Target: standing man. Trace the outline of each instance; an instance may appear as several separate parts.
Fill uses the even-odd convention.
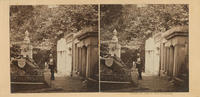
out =
[[[54,74],[55,67],[52,54],[50,54],[49,57],[49,68],[51,72],[51,80],[54,80],[55,79]]]
[[[136,67],[138,68],[138,72],[139,76],[138,74],[138,80],[142,80],[142,68],[143,66],[142,65],[140,53],[137,53]]]

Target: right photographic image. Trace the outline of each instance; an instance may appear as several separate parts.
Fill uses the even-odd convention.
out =
[[[100,91],[103,92],[189,92],[189,4],[101,4],[100,7],[100,61]]]

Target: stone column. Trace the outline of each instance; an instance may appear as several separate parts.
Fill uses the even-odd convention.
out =
[[[174,75],[173,74],[173,70],[174,64],[174,50],[173,46],[170,46],[170,60],[169,58],[170,62],[169,68],[170,76]]]
[[[163,43],[163,49],[162,47],[163,53],[162,51],[163,56],[162,54],[163,58],[163,62],[162,60],[163,68],[164,73],[165,71],[165,59],[166,53],[165,55],[166,50],[165,52],[165,47]]]
[[[167,53],[168,55],[167,47],[165,47],[165,64],[164,62],[165,66],[165,71],[167,74]]]
[[[169,75],[169,47],[166,47],[166,67],[167,75]]]
[[[166,65],[165,67],[166,63],[166,48],[163,44],[163,70],[165,73],[166,69]]]
[[[74,52],[72,57],[73,57],[74,73],[77,73],[79,70],[79,65],[78,67],[79,63],[78,65],[79,58],[79,54],[78,51],[79,53],[78,44],[79,41],[76,39],[74,40],[73,41],[73,45],[74,45],[72,49],[73,53]]]
[[[75,67],[74,68],[76,73],[78,70],[78,48],[76,43],[75,45],[75,49],[72,49],[76,51],[75,52],[73,55],[74,55],[74,63]]]
[[[185,46],[180,44],[176,44],[175,47],[175,51],[174,64],[174,71],[173,76],[177,76],[179,73],[181,69],[185,69],[180,67],[182,67],[183,64],[184,66],[185,58],[185,50],[184,52]]]
[[[82,71],[81,70],[81,47],[78,47],[78,71],[81,76]]]
[[[88,45],[87,49],[88,47],[87,52],[87,72],[86,70],[87,77],[92,77],[96,72],[98,66],[95,65],[98,65],[98,59],[99,61],[98,54],[98,45],[96,44],[92,44]]]
[[[87,56],[87,50],[86,52],[87,48],[84,46],[83,45],[81,52],[81,56],[82,60],[81,61],[82,68],[81,72],[82,70],[82,74],[85,78],[86,76],[86,62],[87,58],[86,60]]]
[[[91,54],[91,46],[89,44],[87,47],[87,57],[86,70],[86,77],[89,78],[90,78],[90,71],[91,73],[90,68],[90,62],[91,58],[90,60]]]
[[[160,62],[161,65],[160,70],[163,71],[164,71],[164,48],[163,44],[161,44],[160,53],[160,59],[161,57]]]
[[[173,76],[176,76],[177,75],[178,67],[177,68],[178,62],[178,56],[177,58],[178,54],[178,48],[180,48],[176,45],[174,49],[175,50],[174,53],[175,53],[174,60],[174,65],[173,72]]]

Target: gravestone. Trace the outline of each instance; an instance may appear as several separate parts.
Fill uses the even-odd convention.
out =
[[[72,49],[71,51],[72,47],[72,43],[68,41],[67,42],[65,38],[61,38],[57,43],[57,68],[58,74],[56,75],[61,76],[69,76],[71,74],[72,60]]]
[[[65,50],[67,50],[66,45],[66,40],[63,38],[61,38],[57,43],[57,67],[58,75],[63,76],[67,74],[65,74],[66,72],[66,55],[67,51]]]
[[[160,57],[160,45],[161,35],[162,34],[158,33],[146,40],[145,45],[145,73],[152,75],[158,75],[159,73]]]

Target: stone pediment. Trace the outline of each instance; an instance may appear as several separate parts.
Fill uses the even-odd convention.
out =
[[[189,30],[188,26],[179,26],[175,27],[165,32],[164,32],[162,36],[166,39],[168,40],[173,38],[177,36],[188,36]]]
[[[94,32],[96,31],[92,32],[94,31],[90,32],[86,32],[80,33],[76,36],[79,40],[82,40],[88,37],[94,36],[92,37],[98,37],[98,32]]]

